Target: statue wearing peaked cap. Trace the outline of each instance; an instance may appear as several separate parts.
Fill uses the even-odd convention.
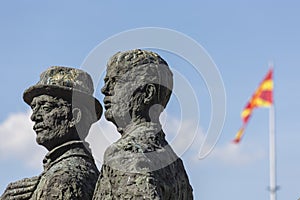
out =
[[[23,98],[26,103],[31,106],[32,110],[31,120],[35,122],[33,128],[36,133],[36,142],[44,147],[49,151],[43,161],[44,171],[38,176],[30,178],[26,178],[9,184],[4,193],[0,198],[2,200],[12,199],[51,200],[77,200],[85,200],[92,199],[93,191],[99,175],[99,172],[96,166],[87,142],[84,141],[92,124],[100,119],[102,112],[102,107],[98,100],[93,97],[94,88],[92,80],[89,74],[79,69],[67,67],[52,66],[40,75],[40,82],[24,91]]]

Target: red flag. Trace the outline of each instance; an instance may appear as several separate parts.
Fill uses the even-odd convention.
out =
[[[233,142],[237,143],[240,142],[244,132],[244,130],[249,120],[254,109],[254,108],[261,107],[270,107],[273,103],[273,69],[270,69],[269,71],[254,93],[251,98],[246,105],[241,114],[241,117],[243,121],[243,125],[242,126],[239,130],[234,139]]]

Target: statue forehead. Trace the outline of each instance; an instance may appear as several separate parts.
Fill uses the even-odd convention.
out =
[[[44,94],[34,97],[31,103],[32,104],[39,103],[37,102],[42,103],[56,103],[60,101],[65,101],[67,100],[59,99],[50,95]]]
[[[119,74],[123,73],[124,69],[122,71],[122,68],[114,65],[109,65],[108,67],[107,65],[106,75],[109,76],[115,76]]]
[[[139,76],[157,76],[159,71],[159,69],[156,65],[150,64],[143,64],[145,65],[133,66],[125,66],[127,65],[120,66],[112,65],[107,67],[106,76],[114,77],[113,76],[121,77],[125,75],[126,76],[134,76],[132,77]]]
[[[123,52],[118,52],[112,56],[109,60],[107,64],[107,74],[111,74],[122,75],[128,72],[128,71],[132,71],[133,73],[137,70],[139,71],[142,69],[137,69],[142,66],[145,69],[155,66],[164,65],[168,66],[168,65],[165,60],[164,60],[157,54],[153,52],[139,49],[133,49],[135,50],[131,50]],[[143,70],[145,71],[143,72],[147,74],[147,70]]]
[[[173,86],[173,75],[168,65],[158,54],[151,52],[141,50],[137,49],[139,50],[135,50],[124,52],[120,52],[111,57],[107,64],[106,75],[106,80],[114,81],[118,81],[120,80],[122,84],[129,83],[139,84],[154,83],[161,85],[163,85],[171,90]]]

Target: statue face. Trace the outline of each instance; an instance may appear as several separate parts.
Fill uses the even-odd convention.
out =
[[[61,99],[55,99],[54,97],[47,95],[41,95],[34,98],[31,103],[31,107],[33,112],[31,116],[31,120],[35,122],[33,128],[36,133],[36,139],[37,143],[45,147],[50,150],[59,145],[65,142],[68,135],[69,129],[69,125],[71,113],[72,112],[71,107],[67,102]]]
[[[111,67],[107,67],[107,73],[104,79],[105,84],[101,91],[105,95],[104,102],[104,106],[106,110],[105,112],[105,116],[107,120],[112,122],[118,127],[124,127],[131,122],[131,111],[132,113],[131,104],[131,98],[134,90],[134,86],[133,81],[129,79],[128,74],[122,75],[118,74],[115,68]]]

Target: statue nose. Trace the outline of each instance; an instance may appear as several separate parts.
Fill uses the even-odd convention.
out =
[[[107,83],[101,88],[101,92],[106,95],[106,94],[108,91]]]
[[[30,119],[33,121],[41,121],[42,117],[40,113],[35,110],[34,110],[32,114],[31,115]]]
[[[109,95],[110,96],[114,94],[114,90],[113,85],[111,82],[112,81],[107,81],[103,87],[101,88],[101,92],[105,95]]]

